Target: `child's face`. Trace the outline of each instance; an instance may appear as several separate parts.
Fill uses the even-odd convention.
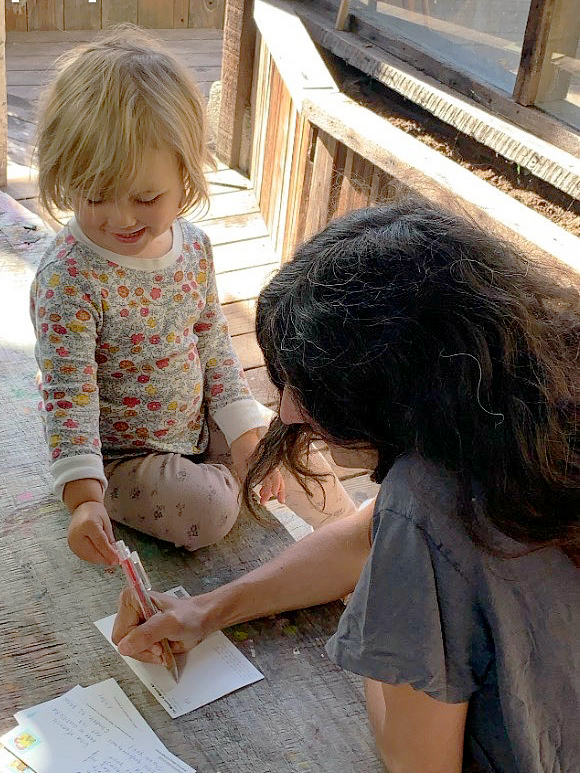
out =
[[[143,160],[139,173],[128,189],[114,199],[105,197],[91,200],[79,199],[75,204],[75,216],[81,228],[88,238],[101,247],[124,256],[141,257],[145,259],[160,257],[171,248],[171,226],[179,212],[184,191],[179,164],[175,154],[164,149],[151,151]]]

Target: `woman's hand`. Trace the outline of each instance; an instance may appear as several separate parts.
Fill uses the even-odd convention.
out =
[[[197,598],[177,599],[172,596],[151,591],[151,596],[160,611],[147,621],[144,620],[137,597],[131,588],[125,588],[120,597],[119,607],[112,634],[112,640],[118,647],[120,653],[145,662],[163,663],[160,641],[164,639],[169,640],[172,650],[176,653],[184,653],[194,648],[211,631],[203,632],[203,616]]]
[[[262,433],[259,428],[247,432],[232,442],[230,448],[233,465],[240,483],[244,481],[249,468],[249,461],[261,438]],[[260,498],[260,504],[264,504],[273,497],[283,504],[285,500],[285,486],[283,478],[279,470],[275,469],[265,477],[261,484],[259,496]]]
[[[68,531],[68,544],[72,551],[80,558],[86,561],[111,567],[119,563],[117,554],[113,546],[115,542],[112,525],[104,504],[97,501],[85,501],[78,505],[73,511]]]

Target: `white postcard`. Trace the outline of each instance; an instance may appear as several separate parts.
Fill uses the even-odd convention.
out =
[[[163,665],[144,663],[129,657],[120,655],[159,702],[173,718],[181,716],[236,690],[263,679],[263,675],[250,662],[229,640],[222,632],[215,632],[186,654],[176,656],[179,673],[179,684],[176,683]],[[95,622],[96,626],[114,647],[111,637],[116,614]],[[188,596],[187,592],[181,586],[166,592],[178,597]]]

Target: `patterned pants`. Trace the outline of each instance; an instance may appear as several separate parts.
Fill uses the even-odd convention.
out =
[[[210,433],[210,441],[207,451],[199,457],[189,457],[174,453],[156,453],[119,459],[105,460],[105,471],[108,481],[108,487],[105,493],[105,505],[112,520],[124,524],[160,539],[168,541],[192,551],[218,541],[231,530],[239,514],[239,486],[233,473],[227,441],[211,418],[208,422]],[[330,474],[323,481],[323,491],[315,481],[312,485],[312,501],[291,474],[282,470],[286,486],[286,505],[315,529],[328,521],[351,514],[356,507],[320,452],[312,452],[309,457],[311,470]]]

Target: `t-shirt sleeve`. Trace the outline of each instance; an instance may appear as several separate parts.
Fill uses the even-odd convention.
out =
[[[490,655],[483,623],[472,584],[426,532],[408,516],[382,509],[375,514],[375,532],[370,556],[334,635],[326,647],[330,656],[342,668],[388,684],[408,684],[438,700],[451,703],[467,701],[485,677]]]

